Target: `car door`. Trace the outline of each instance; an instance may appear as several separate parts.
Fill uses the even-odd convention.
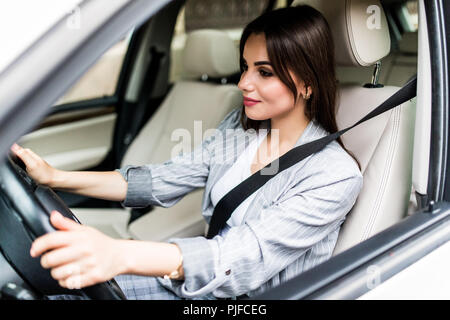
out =
[[[120,89],[123,81],[120,76],[124,68],[124,62],[132,34],[132,32],[122,39],[106,52],[62,98],[53,106],[51,110],[38,126],[20,139],[19,144],[26,148],[30,148],[45,159],[50,165],[62,170],[85,170],[97,167],[101,167],[112,147],[114,129],[117,117],[116,107],[118,102]]]

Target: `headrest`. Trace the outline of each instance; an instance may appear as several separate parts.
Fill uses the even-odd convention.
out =
[[[335,44],[335,53],[337,65],[344,66],[369,66],[374,64],[389,54],[391,43],[387,21],[383,8],[379,0],[295,0],[293,5],[307,4],[321,12],[324,16],[329,24],[332,31]]]
[[[210,77],[215,78],[225,77],[236,73],[240,71],[239,62],[239,53],[237,48],[232,39],[224,32],[216,30],[204,29],[194,31],[188,34],[183,54],[183,61],[184,71],[188,76],[199,77],[206,74]]]

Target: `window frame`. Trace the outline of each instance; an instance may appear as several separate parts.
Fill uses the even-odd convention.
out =
[[[82,99],[75,101],[59,104],[52,107],[48,115],[51,116],[58,114],[82,110],[88,110],[103,107],[112,107],[116,108],[122,99],[125,93],[129,78],[128,76],[134,60],[138,44],[137,30],[133,30],[125,54],[120,70],[114,93],[111,95],[106,95],[89,99]]]

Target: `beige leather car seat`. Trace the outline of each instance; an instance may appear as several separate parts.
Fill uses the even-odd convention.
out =
[[[343,143],[358,158],[364,178],[363,189],[342,227],[334,253],[334,255],[364,240],[394,224],[406,216],[411,192],[413,141],[414,134],[415,104],[408,102],[356,127],[342,136]],[[298,1],[293,4],[306,3],[321,11],[330,25],[335,43],[337,66],[356,66],[365,67],[373,65],[388,54],[390,49],[390,38],[387,22],[380,2],[372,0],[338,0],[332,1],[324,0]],[[339,100],[337,106],[337,123],[340,130],[352,125],[362,118],[400,88],[387,85],[381,88],[365,88],[360,85],[341,84],[339,90]],[[373,17],[373,13],[380,16]]]
[[[233,109],[242,105],[242,94],[235,84],[219,84],[200,81],[200,77],[223,78],[239,71],[238,51],[234,43],[225,32],[214,30],[197,30],[188,35],[183,55],[184,80],[178,81],[155,113],[142,129],[130,146],[122,160],[121,167],[129,164],[138,165],[149,163],[163,163],[174,155],[175,146],[181,143],[176,135],[177,130],[189,131],[193,149],[203,138],[203,133],[208,129],[216,128],[225,115]],[[203,189],[199,189],[190,193],[175,205],[169,208],[155,207],[148,213],[136,220],[127,227],[130,215],[130,209],[72,209],[76,216],[85,224],[90,225],[116,238],[133,238],[142,240],[163,241],[175,236],[185,237],[203,235],[205,228],[205,224],[201,210],[201,202],[203,195]],[[199,135],[199,127],[201,135],[200,139],[194,135]],[[194,121],[197,128],[194,134]]]

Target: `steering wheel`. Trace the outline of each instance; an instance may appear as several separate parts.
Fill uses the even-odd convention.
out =
[[[49,270],[42,268],[38,258],[32,258],[29,253],[32,242],[38,237],[55,230],[49,219],[51,211],[56,210],[66,217],[80,223],[76,217],[56,193],[49,187],[37,184],[27,173],[25,164],[14,154],[10,153],[0,167],[0,250],[14,269],[31,288],[42,295],[59,295],[64,294],[77,295],[97,300],[125,300],[126,298],[115,279],[78,290],[71,290],[63,288],[52,278]]]

